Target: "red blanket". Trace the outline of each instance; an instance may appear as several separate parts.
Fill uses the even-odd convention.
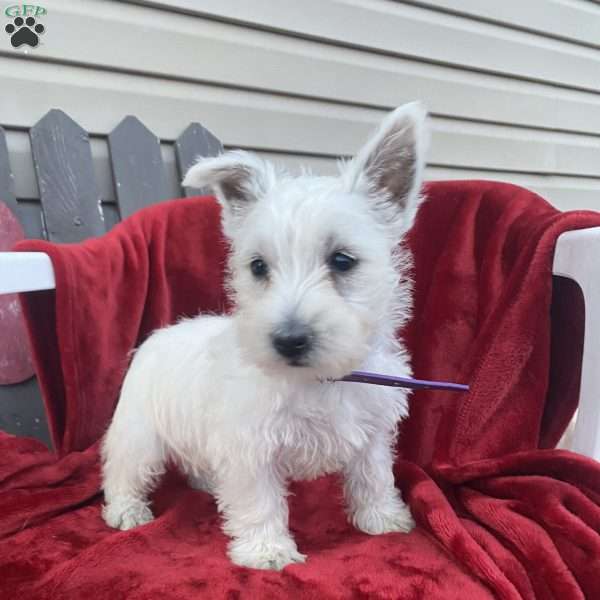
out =
[[[45,394],[54,442],[62,456],[59,460],[34,441],[0,435],[0,597],[14,599],[140,599],[235,598],[544,599],[593,599],[600,594],[600,465],[579,455],[548,449],[556,443],[577,402],[583,309],[574,286],[561,283],[552,291],[551,264],[555,239],[564,230],[600,225],[600,215],[582,212],[561,214],[534,194],[513,186],[484,182],[432,183],[409,240],[415,252],[415,317],[405,333],[418,377],[470,382],[470,395],[422,391],[412,396],[411,414],[402,431],[395,475],[419,525],[411,534],[364,535],[346,523],[335,477],[295,485],[291,498],[291,528],[308,561],[279,573],[248,570],[229,564],[216,507],[209,495],[189,489],[178,475],[171,472],[154,496],[155,522],[123,533],[107,528],[101,519],[97,443],[115,406],[129,351],[154,329],[180,316],[227,309],[221,283],[226,249],[219,233],[219,210],[212,199],[194,198],[156,205],[133,216],[101,238],[68,247],[33,241],[21,243],[19,249],[49,252],[56,271],[57,291],[32,293],[23,297],[39,378]]]

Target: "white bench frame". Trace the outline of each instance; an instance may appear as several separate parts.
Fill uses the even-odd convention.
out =
[[[579,405],[577,414],[559,445],[600,461],[600,330],[595,331],[600,322],[600,227],[567,232],[559,237],[556,245],[553,269],[554,275],[561,276],[574,280],[582,289],[585,305],[585,329]],[[49,256],[43,253],[21,253],[5,252],[0,254],[0,294],[55,289],[55,280],[53,267]]]

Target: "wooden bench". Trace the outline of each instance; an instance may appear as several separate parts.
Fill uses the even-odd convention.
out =
[[[108,136],[110,162],[115,191],[116,205],[106,204],[99,193],[88,133],[61,111],[52,110],[30,129],[31,149],[39,191],[43,237],[53,242],[75,242],[103,234],[117,222],[151,203],[179,196],[196,195],[200,190],[182,189],[178,183],[197,156],[214,156],[223,149],[219,140],[198,123],[190,124],[174,143],[176,164],[170,175],[163,160],[160,141],[135,117],[127,116]],[[600,459],[600,336],[594,336],[594,329],[600,322],[600,270],[597,259],[600,254],[600,227],[562,234],[557,243],[554,262],[554,275],[574,280],[580,286],[585,303],[586,324],[578,417],[564,443],[577,452]],[[22,383],[0,387],[0,428],[21,435],[31,435],[50,443],[43,408],[36,381],[33,377]],[[31,291],[54,288],[54,276],[50,259],[43,253],[20,254],[5,252],[0,254],[0,294]],[[20,206],[15,198],[9,157],[3,132],[0,128],[0,198],[15,212]],[[31,219],[35,210],[25,217]]]

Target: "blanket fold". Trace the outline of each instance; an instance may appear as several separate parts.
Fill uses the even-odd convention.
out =
[[[290,524],[301,551],[308,554],[307,564],[290,566],[280,573],[245,570],[229,563],[215,505],[209,495],[189,489],[179,474],[171,471],[153,497],[156,521],[130,532],[112,531],[100,519],[98,443],[115,407],[130,351],[155,329],[185,316],[230,309],[222,286],[227,248],[220,234],[219,209],[212,197],[192,198],[157,204],[132,216],[104,236],[80,244],[57,245],[39,241],[20,242],[16,250],[48,252],[56,269],[56,291],[25,294],[21,298],[58,459],[35,442],[0,433],[0,596],[19,599],[212,598],[569,599],[596,598],[600,589],[600,464],[566,451],[552,450],[577,405],[584,319],[582,299],[576,285],[551,278],[553,250],[558,235],[568,230],[600,225],[600,214],[588,212],[560,213],[533,193],[513,185],[476,181],[430,183],[424,189],[427,197],[407,241],[414,253],[414,316],[403,335],[412,354],[414,375],[422,378],[469,382],[469,395],[419,390],[411,399],[411,416],[402,426],[394,475],[419,525],[412,533],[371,537],[353,529],[345,520],[338,481],[332,476],[292,485]]]

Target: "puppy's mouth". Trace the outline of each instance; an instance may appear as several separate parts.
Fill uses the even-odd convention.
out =
[[[301,358],[297,359],[292,359],[287,361],[287,365],[293,367],[309,367],[311,366],[310,362],[306,359],[302,359]]]

